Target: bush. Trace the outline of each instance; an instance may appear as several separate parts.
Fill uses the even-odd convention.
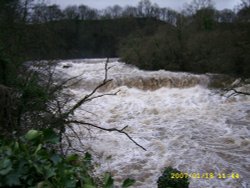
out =
[[[163,176],[160,176],[157,182],[158,186],[158,188],[188,188],[189,186],[188,177],[187,179],[184,175],[183,178],[179,178],[179,179],[175,177],[173,179],[173,173],[174,175],[176,173],[181,174],[181,172],[177,170],[172,168],[173,167],[167,167],[164,171],[162,175]]]
[[[47,149],[50,148],[59,141],[57,134],[51,130],[38,131],[36,130],[30,130],[25,136],[16,141],[7,142],[7,141],[0,140],[0,187],[22,187],[26,188],[32,187],[43,188],[41,187],[62,188],[62,187],[73,188],[78,187],[93,188],[97,187],[96,179],[90,173],[93,168],[91,164],[91,155],[87,153],[82,157],[76,154],[72,154],[65,157],[59,154],[53,149]],[[101,182],[103,188],[113,188],[113,181],[112,176],[106,172],[103,182]],[[122,183],[124,188],[131,186],[135,180],[127,179]]]

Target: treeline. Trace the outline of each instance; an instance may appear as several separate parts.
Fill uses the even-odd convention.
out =
[[[156,4],[152,4],[147,0],[139,2],[137,7],[130,6],[124,7],[117,5],[101,10],[91,8],[85,5],[71,6],[61,9],[57,4],[49,5],[42,3],[37,4],[32,0],[12,0],[5,4],[1,7],[2,13],[7,17],[3,27],[9,28],[10,24],[13,29],[13,36],[10,37],[10,32],[3,32],[8,34],[7,38],[14,38],[9,42],[22,44],[22,48],[14,51],[18,52],[29,59],[55,59],[97,57],[110,57],[119,56],[118,51],[120,47],[121,40],[125,38],[135,31],[144,29],[146,33],[151,33],[166,21],[170,23],[174,23],[173,16],[176,12],[168,8],[161,8]],[[16,41],[16,34],[17,30],[21,37]]]
[[[1,25],[1,32],[8,35],[2,37],[5,43],[8,42],[15,52],[21,54],[26,60],[43,59],[57,59],[80,58],[103,57],[121,57],[125,62],[133,64],[144,69],[155,70],[162,69],[178,71],[188,71],[201,73],[208,72],[214,72],[249,76],[250,69],[249,56],[250,8],[250,4],[249,0],[244,0],[233,10],[226,9],[222,10],[216,10],[211,0],[193,0],[190,4],[186,4],[184,9],[180,12],[167,8],[162,8],[148,0],[143,0],[139,2],[137,6],[131,6],[121,7],[117,5],[101,10],[96,10],[85,5],[75,6],[69,6],[63,9],[56,5],[34,4],[33,0],[23,0],[13,5],[12,9],[17,10],[14,14],[20,14],[13,19],[13,13],[7,8],[1,7],[2,12],[6,12],[7,15],[5,24]],[[8,32],[5,27],[14,29]]]
[[[225,10],[219,11],[214,8],[212,1],[207,0],[197,0],[186,6],[186,10],[181,13],[176,14],[174,18],[174,22],[160,26],[149,36],[140,34],[140,32],[134,33],[124,40],[119,51],[122,58],[125,62],[133,64],[143,69],[154,70],[163,69],[177,71],[187,71],[199,73],[204,73],[208,72],[217,73],[222,73],[246,77],[250,76],[250,23],[250,1],[243,1],[238,7],[237,13],[231,10]]]

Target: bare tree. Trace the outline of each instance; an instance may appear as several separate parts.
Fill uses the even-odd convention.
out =
[[[43,118],[39,118],[46,121],[41,123],[40,127],[47,127],[55,129],[58,131],[60,138],[60,149],[62,153],[67,152],[67,149],[72,150],[76,150],[66,130],[70,130],[73,135],[75,139],[77,139],[79,144],[82,145],[80,136],[75,129],[74,125],[80,125],[82,129],[89,131],[91,127],[97,129],[104,131],[112,132],[116,132],[124,135],[135,144],[142,149],[147,150],[135,141],[126,131],[127,125],[121,129],[113,128],[105,128],[101,125],[93,124],[90,120],[83,118],[79,120],[74,115],[75,111],[76,111],[83,107],[86,103],[98,98],[105,96],[113,96],[117,95],[118,91],[111,93],[99,93],[97,92],[113,80],[108,78],[108,71],[111,67],[108,66],[108,58],[103,69],[105,69],[104,78],[101,83],[96,86],[92,91],[80,99],[73,103],[72,100],[72,96],[68,95],[66,91],[65,93],[63,89],[74,85],[81,81],[80,77],[81,75],[61,81],[61,80],[56,79],[54,68],[56,66],[50,63],[46,66],[41,68],[39,72],[42,79],[42,83],[46,90],[50,96],[55,96],[48,103],[48,107],[44,111],[40,113]],[[65,152],[65,146],[63,146],[63,140],[67,142],[67,148]],[[29,114],[34,118],[39,122],[35,114]],[[35,66],[39,68],[39,65]],[[57,83],[55,85],[55,80]]]
[[[125,17],[136,17],[138,13],[137,10],[137,8],[132,6],[126,6],[123,11],[122,16]]]
[[[238,9],[237,17],[239,21],[248,22],[250,21],[250,0],[241,0],[241,4],[239,5],[237,9]]]
[[[62,19],[63,15],[58,5],[51,5],[47,6],[46,4],[36,4],[33,8],[33,10],[31,18],[33,23],[43,23],[47,22],[54,21]]]
[[[118,18],[122,16],[123,9],[122,7],[118,5],[114,5],[114,6],[107,7],[107,8],[103,10],[103,17],[111,19]]]
[[[80,5],[78,8],[79,14],[79,18],[82,20],[90,20],[97,19],[98,17],[98,15],[97,10],[87,7],[89,6],[84,5]]]
[[[190,3],[186,3],[184,6],[184,8],[185,6],[184,11],[186,15],[194,15],[198,10],[210,8],[209,9],[213,8],[212,9],[214,8],[214,2],[211,0],[194,0]]]
[[[250,7],[250,0],[241,0],[241,6],[244,7]]]
[[[225,22],[230,23],[234,21],[236,16],[235,12],[229,9],[225,9],[220,11],[217,13],[217,21],[220,22]]]
[[[72,20],[79,19],[80,15],[79,14],[78,7],[76,6],[70,6],[66,7],[63,11],[64,17],[67,19]]]
[[[138,4],[137,8],[138,10],[138,15],[141,17],[150,17],[152,14],[152,2],[151,4],[150,0],[141,0]]]
[[[173,25],[175,25],[177,21],[178,15],[179,14],[175,11],[169,8],[161,8],[160,11],[160,19],[164,21]]]

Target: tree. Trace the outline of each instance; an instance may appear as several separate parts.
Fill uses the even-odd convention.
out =
[[[89,7],[85,5],[81,5],[78,7],[79,15],[80,20],[93,20],[98,18],[98,15],[97,10],[89,8]]]
[[[70,20],[78,20],[80,17],[79,10],[78,12],[78,7],[76,6],[69,6],[67,7],[63,10],[64,18]]]
[[[193,15],[194,21],[194,22],[196,25],[197,29],[205,30],[208,31],[214,29],[214,28],[216,24],[216,13],[215,9],[211,8],[204,8],[197,10],[194,16]]]
[[[241,7],[250,7],[250,0],[241,0],[241,5],[240,3]]]
[[[244,22],[249,22],[250,20],[250,0],[241,0],[241,4],[239,5],[239,9],[237,15],[239,21]]]
[[[185,9],[184,11],[186,15],[194,15],[198,10],[205,9],[212,9],[210,8],[214,9],[214,2],[211,0],[194,0],[190,3],[185,4]]]
[[[86,20],[88,17],[89,7],[85,5],[80,5],[78,8],[79,12],[79,16],[81,20]]]
[[[164,21],[173,25],[176,25],[178,14],[176,11],[169,8],[161,8],[160,11],[160,17],[159,19]]]
[[[33,4],[34,0],[21,0],[20,2],[19,0],[19,4],[20,16],[22,21],[25,22],[29,21],[30,17],[29,16],[31,10],[32,10],[33,6],[32,2]]]
[[[236,16],[235,12],[229,9],[223,9],[225,10],[218,11],[217,17],[217,21],[220,22],[222,22],[231,23],[235,20]]]
[[[151,4],[150,0],[142,0],[138,3],[137,7],[138,11],[138,16],[143,17],[151,17],[152,15],[152,2]]]
[[[104,9],[103,17],[106,18],[113,19],[118,18],[122,16],[123,9],[122,7],[118,5],[113,5],[115,6],[110,7],[112,6],[105,8],[107,9]]]
[[[32,22],[35,23],[44,23],[54,21],[61,20],[63,18],[63,14],[58,5],[51,5],[47,6],[46,4],[36,4],[33,8],[32,18]]]
[[[132,6],[126,6],[123,11],[122,16],[125,17],[136,17],[138,14],[137,8]]]

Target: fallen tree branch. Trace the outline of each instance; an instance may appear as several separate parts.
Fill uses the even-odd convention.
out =
[[[73,120],[71,121],[67,121],[67,123],[72,123],[84,125],[88,125],[104,131],[113,132],[118,132],[127,136],[129,139],[130,140],[139,147],[145,151],[147,151],[144,147],[137,143],[129,134],[124,131],[128,126],[125,126],[125,127],[121,129],[113,128],[105,128],[95,125],[91,123],[84,122],[82,121]]]
[[[250,96],[250,92],[246,92],[237,90],[236,88],[242,87],[243,86],[247,84],[248,84],[246,80],[240,78],[236,80],[231,84],[231,87],[226,88],[223,90],[227,93],[230,92],[234,92],[232,93],[228,96],[227,97],[229,98],[233,96],[242,95],[246,95]]]
[[[227,92],[232,91],[234,92],[234,95],[249,95],[250,97],[250,93],[246,92],[238,91],[234,88],[230,88],[232,89],[226,90]]]

